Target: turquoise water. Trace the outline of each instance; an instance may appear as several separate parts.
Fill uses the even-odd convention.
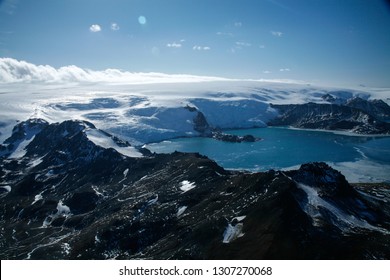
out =
[[[390,181],[390,137],[373,137],[351,136],[319,131],[299,130],[283,128],[261,128],[257,129],[235,130],[227,131],[232,134],[241,135],[250,134],[262,138],[262,141],[251,143],[227,143],[208,138],[180,138],[147,145],[150,150],[160,153],[169,153],[174,151],[189,152],[198,152],[209,157],[225,168],[232,169],[243,169],[253,171],[262,171],[272,169],[282,169],[294,167],[306,162],[324,161],[336,167],[348,177],[355,181]]]

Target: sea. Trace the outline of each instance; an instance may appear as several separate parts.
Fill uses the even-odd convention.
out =
[[[156,153],[170,153],[175,151],[186,152],[197,152],[210,158],[226,169],[241,170],[252,172],[264,171],[272,169],[277,170],[286,170],[299,168],[300,164],[311,162],[325,162],[343,173],[349,181],[354,183],[363,182],[385,182],[390,183],[390,136],[366,136],[338,133],[326,131],[294,129],[283,127],[269,127],[263,128],[232,130],[224,131],[229,134],[242,135],[250,134],[263,140],[249,143],[232,143],[219,141],[214,139],[201,137],[179,138],[146,145],[147,148]]]

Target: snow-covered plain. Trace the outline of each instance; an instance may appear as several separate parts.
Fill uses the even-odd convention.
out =
[[[356,96],[367,98],[381,98],[388,102],[389,91],[379,89],[368,92],[357,90],[350,90],[310,86],[306,84],[266,82],[262,81],[247,81],[228,80],[224,81],[199,81],[167,83],[130,84],[118,83],[64,83],[24,82],[0,83],[0,142],[4,141],[11,133],[12,128],[17,122],[32,118],[42,118],[50,122],[59,122],[70,119],[78,119],[90,121],[100,128],[134,144],[149,143],[182,136],[193,136],[198,134],[193,127],[193,119],[198,112],[187,110],[186,106],[194,107],[203,113],[210,124],[223,129],[236,128],[263,127],[268,120],[276,116],[277,112],[271,108],[268,104],[293,104],[311,102],[324,102],[320,96],[328,93],[345,98]]]

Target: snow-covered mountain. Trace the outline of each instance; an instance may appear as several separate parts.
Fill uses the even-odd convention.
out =
[[[69,121],[51,124],[36,119],[20,123],[3,147],[3,154],[0,160],[0,201],[2,208],[0,215],[0,255],[2,259],[108,259],[113,258],[182,259],[358,259],[389,258],[390,230],[389,188],[385,186],[351,186],[342,174],[323,163],[303,164],[299,169],[285,172],[271,170],[266,172],[250,173],[225,170],[209,159],[198,154],[173,153],[169,154],[153,154],[144,149],[137,149],[84,121]],[[18,155],[13,154],[19,149]]]
[[[256,81],[231,81],[218,81],[152,84],[110,84],[104,83],[94,84],[90,83],[84,84],[38,84],[32,83],[0,84],[0,140],[4,140],[11,135],[12,129],[17,122],[31,118],[40,118],[52,123],[72,119],[84,120],[94,123],[97,127],[126,140],[133,144],[139,144],[158,141],[175,137],[200,135],[194,127],[194,120],[200,111],[210,126],[222,129],[235,128],[263,127],[281,114],[273,105],[305,104],[310,102],[320,104],[333,104],[336,100],[343,102],[343,106],[353,105],[352,100],[357,98],[366,102],[375,99],[383,99],[381,106],[387,106],[387,92],[378,90],[367,91],[324,88],[300,84],[287,84]],[[362,110],[361,106],[354,105],[355,109]],[[193,107],[197,110],[188,110]]]

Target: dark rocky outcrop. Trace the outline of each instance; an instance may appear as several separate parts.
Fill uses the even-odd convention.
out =
[[[187,106],[186,108],[192,112],[196,111],[197,113],[193,121],[194,123],[194,130],[200,133],[201,136],[204,137],[212,138],[216,140],[227,142],[235,143],[260,141],[261,139],[252,135],[247,135],[241,136],[225,133],[219,129],[211,127],[208,123],[206,118],[203,113],[199,111],[193,107]]]
[[[260,139],[262,138],[255,137],[252,135],[247,135],[241,136],[230,134],[224,133],[220,131],[216,130],[212,132],[211,137],[214,139],[226,142],[236,143],[247,142],[254,142],[262,140]]]
[[[29,119],[29,120],[22,122],[18,124],[13,128],[11,137],[5,140],[3,144],[0,145],[0,156],[7,156],[11,154],[15,151],[19,144],[25,141],[32,141],[35,135],[47,126],[49,124],[45,120],[39,119]]]
[[[338,130],[354,132],[360,134],[390,134],[390,124],[382,121],[367,113],[361,110],[353,107],[343,105],[307,103],[308,104],[284,105],[272,105],[272,107],[278,110],[280,114],[278,117],[270,121],[267,125],[274,126],[291,126],[299,128],[314,129]]]
[[[357,97],[348,100],[345,105],[353,108],[358,109],[372,116],[381,121],[390,121],[390,106],[382,100],[377,99],[371,100],[367,100]]]

